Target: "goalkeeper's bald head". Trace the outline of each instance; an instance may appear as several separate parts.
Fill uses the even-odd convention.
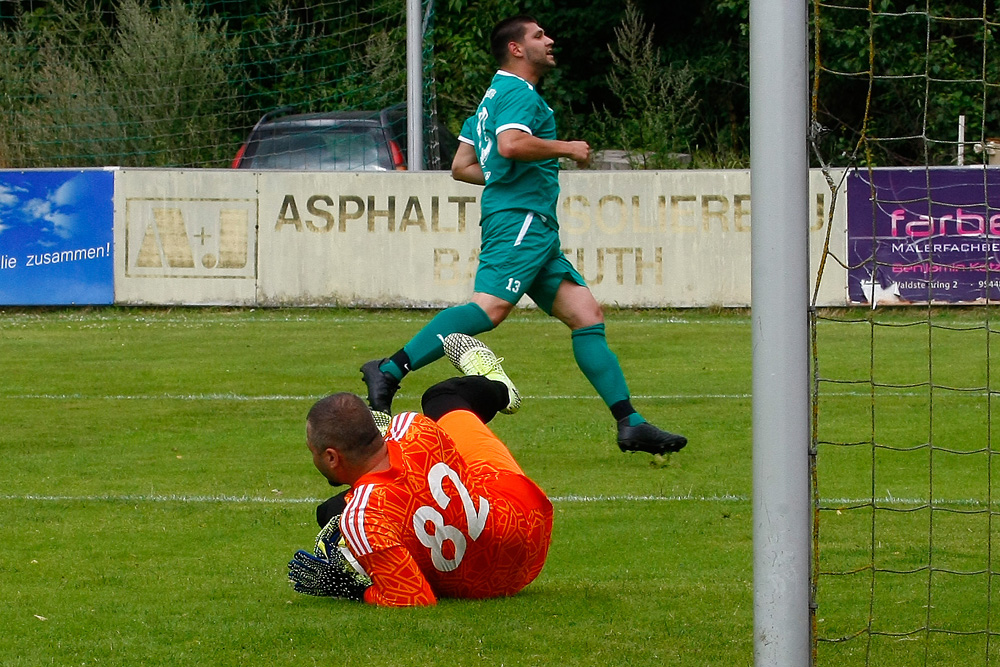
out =
[[[348,461],[356,465],[363,463],[377,453],[385,443],[368,407],[362,399],[353,393],[342,392],[325,397],[316,402],[307,415],[307,436],[310,447],[317,451],[328,449],[335,449]]]

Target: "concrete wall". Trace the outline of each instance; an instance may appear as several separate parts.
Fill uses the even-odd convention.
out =
[[[123,169],[115,173],[115,302],[130,304],[342,305],[435,306],[465,302],[471,293],[479,242],[479,188],[453,181],[447,173],[325,173]],[[751,215],[749,171],[563,172],[559,214],[565,251],[603,304],[642,307],[748,306],[750,301],[750,237]],[[832,204],[830,191],[819,171],[810,178],[814,215],[809,221],[814,276],[827,231],[824,225]],[[837,263],[826,264],[818,305],[846,304],[846,273]],[[846,205],[837,202],[830,238],[831,249],[843,258],[846,245]]]

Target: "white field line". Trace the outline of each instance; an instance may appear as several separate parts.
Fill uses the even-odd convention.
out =
[[[178,325],[196,327],[222,325],[229,326],[251,326],[261,324],[286,324],[290,322],[311,322],[337,324],[356,324],[370,322],[381,319],[373,313],[364,312],[356,316],[324,316],[320,314],[300,313],[284,316],[264,316],[244,319],[239,316],[206,318],[194,316],[190,318],[178,317],[135,316],[131,317],[112,316],[104,317],[92,314],[69,314],[53,319],[43,315],[6,315],[0,322],[0,329],[38,325],[48,326],[70,324],[83,325],[79,328],[105,328],[116,326],[148,327],[155,325]],[[683,325],[726,325],[749,326],[750,318],[712,319],[663,316],[651,316],[625,319],[609,319],[615,327],[670,324]],[[513,315],[504,320],[509,323],[532,324],[551,326],[559,323],[552,318],[528,317]],[[426,323],[437,309],[427,309],[425,318],[407,316],[396,318],[388,315],[392,324]]]
[[[57,394],[41,393],[39,394],[20,394],[0,395],[0,399],[23,400],[172,400],[187,401],[228,401],[241,402],[314,400],[319,399],[323,395],[291,395],[285,394],[263,395],[251,395],[231,393],[185,394],[140,394],[98,395],[78,393],[66,394]],[[752,396],[748,394],[686,394],[632,395],[633,399],[655,399],[672,400],[713,398],[718,399],[748,399]],[[596,395],[551,395],[541,396],[521,395],[525,398],[536,400],[564,400],[599,399]],[[405,392],[399,396],[406,396]]]
[[[69,502],[153,503],[210,504],[275,504],[280,505],[315,504],[323,502],[326,498],[287,498],[279,496],[154,494],[51,495],[41,494],[0,494],[0,501]],[[570,495],[549,497],[553,503],[582,504],[648,502],[748,503],[752,500],[749,496],[732,494],[702,496],[690,494],[678,495]],[[928,504],[928,499],[887,496],[874,499],[874,503],[880,507],[910,507]],[[826,511],[835,511],[839,507],[858,506],[872,504],[871,498],[832,498],[819,500],[821,508]],[[938,499],[933,502],[936,508],[958,507],[985,508],[988,503],[974,499]]]

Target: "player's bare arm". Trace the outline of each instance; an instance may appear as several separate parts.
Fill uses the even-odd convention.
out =
[[[453,179],[460,181],[477,185],[485,185],[485,178],[480,165],[473,146],[464,142],[460,142],[452,163],[451,170]]]
[[[589,144],[584,141],[573,141],[551,140],[542,139],[531,134],[517,129],[508,129],[498,134],[498,152],[505,158],[521,161],[531,161],[565,157],[573,160],[582,168],[589,164],[591,157]]]

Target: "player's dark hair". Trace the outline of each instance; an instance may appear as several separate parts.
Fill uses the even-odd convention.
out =
[[[361,462],[376,451],[383,441],[369,409],[361,398],[348,392],[340,392],[326,397],[316,402],[307,415],[312,446],[318,449],[334,448],[353,463]]]
[[[499,65],[504,65],[509,57],[508,44],[512,41],[522,41],[525,35],[527,26],[537,22],[534,18],[528,15],[517,15],[503,20],[496,24],[491,34],[490,41],[491,53]]]

